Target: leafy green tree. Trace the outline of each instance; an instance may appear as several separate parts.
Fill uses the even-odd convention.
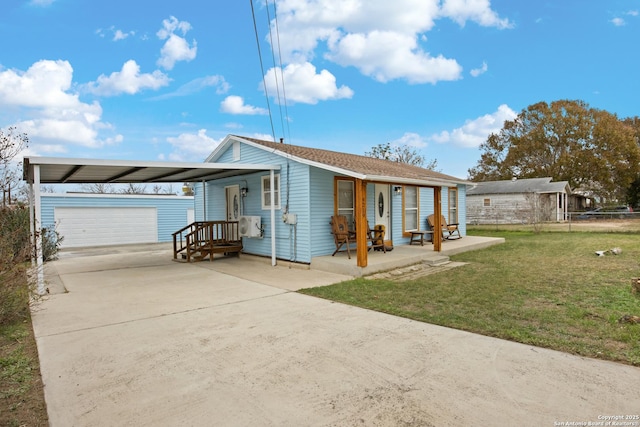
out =
[[[637,177],[632,183],[628,189],[626,201],[628,204],[636,209],[640,206],[640,177]]]
[[[591,108],[583,101],[560,100],[550,103],[542,102],[528,106],[514,120],[506,121],[499,134],[491,134],[485,143],[481,145],[481,157],[477,165],[469,171],[470,180],[479,181],[519,178],[550,177],[557,181],[567,180],[572,187],[590,191],[595,195],[608,200],[621,200],[625,198],[627,190],[640,171],[640,149],[636,142],[633,127],[608,112]]]
[[[416,148],[405,145],[399,145],[393,146],[389,143],[382,143],[372,147],[371,152],[365,152],[365,156],[381,159],[404,163],[425,168],[425,169],[436,170],[437,166],[437,159],[426,161],[424,157],[418,153]]]

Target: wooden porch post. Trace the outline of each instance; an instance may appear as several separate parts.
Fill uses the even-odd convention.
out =
[[[354,215],[356,230],[357,266],[362,267],[366,267],[368,264],[368,258],[366,234],[367,233],[366,202],[366,182],[360,179],[355,179],[355,200]]]
[[[441,187],[434,187],[434,230],[433,237],[434,251],[440,252],[442,247],[442,233],[441,214],[442,216],[441,208]]]

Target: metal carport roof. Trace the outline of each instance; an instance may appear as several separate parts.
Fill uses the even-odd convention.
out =
[[[130,183],[155,183],[198,182],[211,180],[263,171],[280,170],[280,165],[203,163],[183,162],[140,161],[89,159],[42,157],[24,157],[23,179],[33,185],[35,181],[34,168],[37,164],[39,171],[39,184],[68,184],[101,183],[123,184]]]
[[[112,160],[43,157],[25,157],[23,164],[23,178],[30,186],[30,210],[32,241],[36,249],[33,263],[36,267],[39,294],[44,294],[44,281],[41,239],[35,237],[41,235],[41,217],[40,184],[62,184],[107,183],[113,184],[144,183],[203,182],[228,177],[248,174],[263,171],[269,171],[271,175],[271,227],[275,230],[274,193],[274,172],[281,169],[279,165],[249,164],[198,163],[176,162]],[[275,233],[272,233],[272,265],[276,266],[276,250]]]

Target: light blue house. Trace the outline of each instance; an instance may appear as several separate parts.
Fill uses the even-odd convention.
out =
[[[175,231],[194,221],[194,198],[190,196],[160,195],[96,194],[78,193],[48,194],[41,194],[41,219],[43,228],[54,228],[63,238],[61,248],[114,245],[140,243],[170,242]]]
[[[462,236],[466,234],[465,205],[467,181],[419,167],[369,157],[229,135],[205,161],[209,163],[232,164],[258,164],[279,165],[280,169],[274,174],[274,184],[271,188],[271,175],[269,171],[230,176],[202,182],[195,186],[195,220],[239,220],[250,221],[250,226],[243,240],[243,252],[263,256],[271,256],[274,244],[277,258],[302,263],[311,263],[313,258],[332,254],[336,248],[331,231],[330,220],[333,215],[346,215],[355,230],[367,226],[356,220],[365,216],[371,226],[384,225],[386,241],[395,246],[409,244],[412,230],[427,230],[426,217],[439,211],[449,223],[459,223]],[[275,228],[271,222],[271,200],[274,200]],[[435,249],[439,251],[439,239],[436,239]],[[358,265],[361,265],[360,254],[358,250]]]

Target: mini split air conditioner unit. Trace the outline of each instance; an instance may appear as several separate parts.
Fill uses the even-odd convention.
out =
[[[241,216],[239,220],[239,232],[241,237],[258,238],[262,237],[261,216]]]

